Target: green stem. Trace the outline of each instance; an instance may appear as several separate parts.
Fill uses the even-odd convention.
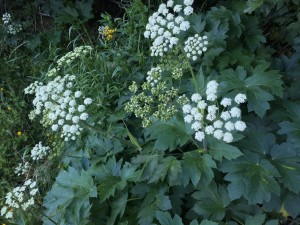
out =
[[[106,133],[100,129],[93,126],[82,121],[79,123],[85,127],[95,131],[103,135],[107,135],[107,133]],[[134,149],[141,150],[137,148],[137,146],[130,142],[117,137],[109,136],[109,138],[118,140],[119,141],[134,148]]]
[[[180,49],[186,60],[188,64],[188,67],[192,76],[193,81],[195,88],[195,89],[198,94],[199,90],[199,87],[198,87],[194,72],[189,59],[187,56],[185,51],[184,50],[183,46],[179,44]]]

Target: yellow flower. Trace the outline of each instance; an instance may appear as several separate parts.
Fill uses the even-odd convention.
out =
[[[105,27],[103,31],[103,34],[106,40],[108,40],[108,41],[112,39],[114,34],[115,33],[117,29],[116,28],[114,29],[107,27]]]
[[[0,91],[4,91],[4,88],[0,88]]]
[[[9,110],[10,112],[11,108],[10,105],[9,107],[8,105],[7,110]]]
[[[17,133],[17,136],[21,136],[22,134],[21,130],[20,132],[19,130]]]

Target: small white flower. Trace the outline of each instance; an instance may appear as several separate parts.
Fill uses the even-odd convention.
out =
[[[3,216],[7,211],[7,207],[5,205],[1,210],[1,216]]]
[[[214,128],[218,129],[222,128],[223,124],[223,122],[219,120],[218,120],[214,122],[213,125]]]
[[[36,187],[34,190],[33,188],[30,192],[30,195],[33,196],[35,196],[38,191],[38,189]]]
[[[195,115],[199,112],[197,108],[193,107],[191,110],[191,114],[194,115]]]
[[[67,114],[65,118],[67,120],[71,120],[72,119],[72,115],[71,114]]]
[[[194,0],[184,0],[184,5],[188,6],[192,5]]]
[[[207,103],[203,100],[202,100],[198,102],[197,107],[200,109],[205,109],[207,105]]]
[[[223,136],[223,131],[221,130],[215,130],[213,135],[214,135],[215,138],[219,140],[221,140]]]
[[[92,103],[92,99],[90,98],[86,98],[84,101],[85,106],[86,105],[90,105]]]
[[[202,121],[203,117],[204,116],[200,113],[196,113],[194,116],[194,119],[200,121]]]
[[[240,117],[241,115],[241,110],[239,108],[235,107],[233,107],[230,111],[231,117]]]
[[[220,117],[225,121],[229,120],[231,117],[230,113],[227,111],[223,112],[222,112]]]
[[[175,13],[176,12],[180,12],[182,10],[182,6],[180,5],[175,5],[173,9]]]
[[[191,97],[191,99],[192,101],[197,103],[198,102],[201,100],[202,100],[202,98],[200,94],[196,93],[194,93]]]
[[[214,121],[212,120],[216,119],[216,115],[214,114],[207,114],[206,119],[210,121]]]
[[[244,131],[246,128],[246,124],[242,121],[237,121],[234,125],[236,130],[240,131]]]
[[[190,6],[188,6],[184,8],[184,14],[187,16],[192,14],[193,12],[193,8]]]
[[[228,142],[226,143],[231,143],[233,141],[233,137],[231,133],[227,132],[225,132],[223,137],[223,141]]]
[[[205,137],[205,136],[204,132],[200,131],[197,131],[195,134],[195,139],[201,142]]]
[[[86,113],[82,113],[80,116],[81,121],[82,120],[86,120],[88,118],[88,114]]]
[[[75,101],[74,99],[70,101],[69,104],[72,108],[73,107],[76,105],[76,99]]]
[[[240,93],[236,95],[235,99],[234,99],[237,104],[240,104],[245,102],[247,98],[245,94],[242,94]]]
[[[191,107],[192,109],[191,105],[187,104],[182,107],[183,113],[185,113],[186,114],[191,112]]]
[[[35,181],[33,182],[29,185],[30,188],[34,188],[36,186],[36,182]]]
[[[7,212],[5,216],[7,219],[11,219],[13,217],[13,213],[14,212],[11,211]],[[18,206],[18,205],[17,204],[17,206]]]
[[[82,93],[81,91],[76,91],[74,95],[75,97],[76,98],[77,98],[81,97]]]
[[[231,131],[235,129],[235,128],[234,124],[230,121],[229,121],[227,122],[226,122],[224,126],[227,131]]]
[[[184,121],[187,123],[191,123],[193,119],[193,116],[191,115],[187,115],[184,117]]]
[[[197,121],[193,123],[191,127],[193,129],[196,131],[200,130],[201,128],[202,127],[200,122]]]
[[[205,129],[206,134],[210,135],[214,133],[214,129],[215,130],[213,126],[209,125],[210,126],[206,126]]]
[[[217,112],[218,108],[216,105],[211,105],[207,107],[207,110],[209,114],[215,114]]]
[[[57,124],[53,124],[51,128],[53,132],[54,131],[57,131],[58,129],[58,125]]]
[[[172,0],[168,0],[167,3],[167,7],[172,7],[174,3],[174,1]]]
[[[229,98],[223,98],[221,102],[219,103],[223,106],[226,107],[231,105],[232,100]]]
[[[77,123],[78,123],[80,118],[78,117],[80,116],[75,116],[73,117],[72,118],[72,122],[76,124]]]

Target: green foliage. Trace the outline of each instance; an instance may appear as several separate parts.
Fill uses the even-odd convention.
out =
[[[17,209],[14,224],[81,224],[102,225],[125,224],[150,225],[154,224],[169,225],[214,225],[219,224],[238,225],[243,224],[248,225],[298,223],[300,212],[300,117],[299,94],[300,76],[299,1],[291,0],[206,1],[193,3],[196,12],[188,17],[191,28],[178,36],[178,46],[193,34],[206,35],[208,41],[207,50],[196,61],[188,60],[180,47],[162,57],[150,57],[150,42],[143,36],[148,17],[160,2],[147,2],[149,9],[141,0],[123,1],[125,14],[122,18],[114,18],[108,14],[101,14],[100,25],[114,30],[110,39],[92,32],[96,30],[90,19],[99,16],[92,13],[95,1],[35,1],[30,12],[37,13],[37,9],[50,16],[47,29],[30,36],[32,17],[26,16],[24,32],[15,37],[15,44],[24,38],[29,41],[20,47],[12,47],[13,40],[0,29],[2,35],[0,72],[5,75],[1,78],[1,123],[0,164],[1,174],[0,203],[5,204],[5,193],[24,180],[13,178],[13,171],[17,160],[30,158],[30,146],[42,139],[56,148],[40,168],[32,168],[28,175],[37,178],[43,202],[37,201],[27,215]],[[22,89],[35,78],[46,83],[55,78],[67,74],[76,75],[76,87],[86,97],[91,97],[93,102],[88,110],[89,118],[79,123],[83,130],[74,141],[61,142],[59,134],[51,140],[44,132],[53,132],[27,121],[30,99],[24,99]],[[194,138],[194,131],[182,115],[182,107],[179,103],[192,95],[198,88],[200,94],[204,97],[206,85],[211,80],[217,80],[219,84],[218,98],[234,98],[239,92],[247,95],[247,102],[240,104],[241,113],[247,126],[246,130],[234,135],[231,143],[207,137],[201,142]],[[128,90],[133,81],[140,86],[144,83],[148,71],[156,65],[169,67],[161,75],[166,84],[166,90],[177,88],[180,94],[170,101],[177,114],[167,121],[154,119],[150,127],[144,128],[141,121],[132,114],[127,114],[123,108],[133,95]],[[91,51],[74,59],[69,63],[60,65],[60,70],[51,78],[46,74],[54,68],[58,68],[57,59],[76,46],[88,44],[94,47]],[[172,67],[178,64],[182,70],[181,78],[175,79],[170,76]],[[42,176],[50,167],[52,176],[43,180]],[[226,109],[215,101],[220,113]],[[11,3],[10,9],[17,8],[19,3]],[[153,101],[151,106],[158,109],[158,102]],[[144,90],[145,97],[150,95],[149,90]],[[19,130],[24,134],[15,136]],[[51,177],[59,171],[55,178]]]

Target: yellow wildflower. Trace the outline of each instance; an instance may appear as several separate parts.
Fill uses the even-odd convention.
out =
[[[115,28],[113,29],[107,26],[106,26],[103,31],[103,34],[106,40],[108,40],[108,41],[112,39],[114,34],[115,33],[117,29]]]
[[[22,134],[21,130],[20,132],[19,130],[17,133],[17,136],[21,136]]]

